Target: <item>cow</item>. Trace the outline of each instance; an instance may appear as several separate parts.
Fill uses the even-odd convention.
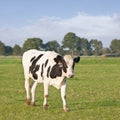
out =
[[[52,85],[53,86],[61,91],[61,96],[63,104],[63,110],[67,112],[68,110],[66,102],[66,78],[73,78],[74,76],[74,71],[73,71],[75,63],[77,63],[80,61],[80,57],[72,58],[72,56],[70,55],[65,55],[64,57],[57,53],[53,51],[40,51],[33,49],[32,49],[23,53],[22,61],[24,72],[25,81],[26,97],[26,101],[27,105],[30,105],[35,106],[35,93],[38,83],[43,83],[44,87],[44,95],[43,108],[46,109],[47,109],[48,105],[47,106],[48,91],[48,87]],[[30,83],[30,79],[34,79],[32,80],[34,81],[31,87]],[[32,99],[30,101],[30,90]]]

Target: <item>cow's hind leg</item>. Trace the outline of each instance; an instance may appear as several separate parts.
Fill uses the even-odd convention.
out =
[[[25,78],[25,83],[26,95],[26,101],[27,105],[30,105],[31,101],[30,100],[30,82],[29,78]]]
[[[34,82],[34,83],[31,90],[32,98],[32,102],[31,100],[32,104],[31,102],[32,106],[35,106],[35,94],[36,88],[38,84],[38,82]]]
[[[47,82],[44,82],[44,97],[43,108],[46,109],[48,108],[47,100],[48,96],[48,86],[49,86]]]

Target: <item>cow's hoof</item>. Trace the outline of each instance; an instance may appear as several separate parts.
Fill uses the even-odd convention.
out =
[[[66,113],[67,112],[69,111],[68,107],[64,107],[63,109]]]
[[[47,110],[48,109],[48,105],[46,104],[47,105],[43,105],[43,109]]]
[[[26,104],[29,105],[31,104],[31,100],[30,99],[26,99]]]
[[[32,102],[31,104],[33,107],[36,106],[35,102]]]

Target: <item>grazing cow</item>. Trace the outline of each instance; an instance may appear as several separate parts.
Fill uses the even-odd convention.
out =
[[[38,84],[39,83],[43,83],[44,87],[44,99],[43,106],[46,110],[47,108],[48,88],[51,85],[61,90],[61,96],[63,103],[63,107],[64,111],[67,111],[68,109],[66,103],[66,78],[72,78],[74,75],[73,71],[75,63],[79,62],[80,58],[81,57],[77,57],[73,59],[70,55],[66,55],[63,57],[57,53],[52,51],[40,51],[36,50],[32,49],[34,50],[29,50],[23,54],[22,62],[24,70],[25,82],[25,87],[27,96],[26,101],[26,102],[29,106],[31,103],[34,107],[35,103],[35,93],[36,87]],[[32,100],[30,102],[30,82],[29,80],[30,78],[34,80],[34,82],[32,86],[31,87]]]

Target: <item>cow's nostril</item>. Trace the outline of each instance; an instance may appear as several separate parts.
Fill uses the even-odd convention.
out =
[[[69,78],[73,78],[74,76],[72,73],[70,76],[69,74]]]

